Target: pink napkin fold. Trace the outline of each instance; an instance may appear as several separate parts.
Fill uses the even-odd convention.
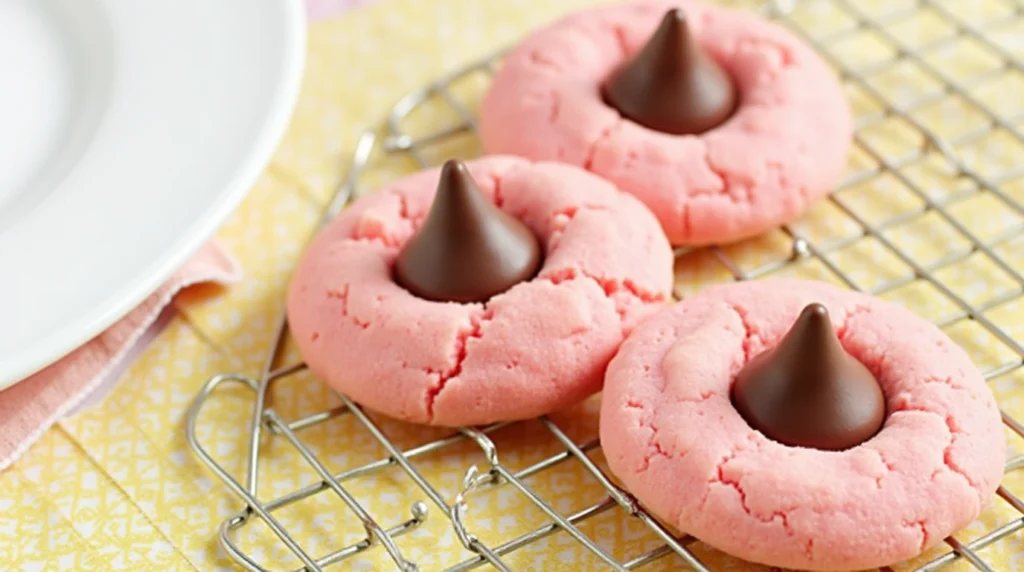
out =
[[[106,381],[110,374],[130,353],[178,292],[192,285],[205,282],[232,283],[239,279],[240,273],[238,263],[213,242],[205,246],[171,278],[134,310],[108,329],[60,360],[28,378],[0,392],[0,471],[8,467],[56,422],[84,402]]]

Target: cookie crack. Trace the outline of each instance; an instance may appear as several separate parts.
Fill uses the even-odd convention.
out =
[[[583,269],[574,267],[567,267],[546,274],[538,278],[547,280],[556,285],[563,282],[581,279],[586,279],[592,281],[602,289],[606,298],[612,302],[621,322],[625,322],[628,307],[616,299],[616,295],[624,295],[634,299],[646,305],[651,304],[664,303],[667,299],[667,294],[649,291],[628,278],[620,279],[598,276]]]
[[[765,168],[768,175],[766,179],[775,185],[779,189],[795,189],[800,200],[801,208],[806,207],[808,203],[808,190],[806,185],[797,185],[791,184],[786,164],[779,160],[772,158],[768,158],[765,162]],[[753,202],[752,192],[748,192],[748,200]],[[799,156],[798,152],[793,154]]]
[[[494,204],[499,208],[503,208],[504,204],[504,197],[502,193],[502,182],[503,177],[496,173],[492,173],[489,178],[491,179],[493,188]]]
[[[965,392],[973,400],[977,400],[978,396],[973,393],[970,389],[956,383],[955,382],[952,376],[930,376],[920,380],[926,384],[932,384],[943,385],[950,388],[951,390]]]
[[[606,206],[600,205],[574,205],[553,211],[548,219],[548,225],[551,229],[549,233],[548,241],[548,250],[552,252],[559,248],[561,237],[566,229],[580,211],[596,212],[609,210]]]
[[[794,56],[794,50],[789,46],[774,41],[768,38],[758,37],[747,37],[739,40],[734,44],[732,58],[737,57],[739,52],[744,51],[749,51],[755,53],[763,53],[770,50],[776,52],[779,57],[779,67],[775,69],[768,68],[774,74],[786,71],[796,66],[796,62]]]
[[[853,320],[861,316],[869,316],[873,314],[872,307],[862,304],[855,304],[851,308],[847,309],[841,323],[836,331],[836,335],[841,345],[845,347],[848,343],[848,338],[851,334],[851,328]],[[889,349],[883,344],[876,344],[878,353],[877,359],[873,360],[874,366],[864,364],[876,378],[881,379],[884,373],[887,369],[887,363],[889,360]],[[889,400],[889,395],[885,395],[886,402]],[[860,356],[855,356],[859,360]]]
[[[642,417],[639,422],[639,427],[649,429],[651,433],[645,445],[645,453],[640,466],[636,471],[638,475],[647,471],[650,467],[651,461],[656,457],[662,457],[670,460],[674,458],[672,454],[665,450],[658,441],[659,428],[654,424],[652,413],[652,419],[646,420]]]
[[[625,29],[621,26],[613,26],[612,31],[621,55],[621,59],[624,61],[628,59],[630,55],[626,39]]]
[[[706,168],[716,177],[721,188],[716,189],[696,188],[689,188],[685,190],[687,198],[713,197],[717,197],[725,195],[731,202],[738,202],[728,192],[727,173],[714,165],[710,158],[710,149],[707,143],[704,139],[697,139],[701,144],[703,162]]]
[[[740,181],[736,174],[720,168],[711,160],[709,147],[705,144],[704,159],[707,169],[720,180],[721,190],[703,191],[699,189],[688,194],[690,198],[712,197],[724,197],[735,205],[751,205],[753,201],[753,189],[757,182],[752,180]]]
[[[874,478],[876,486],[880,491],[883,487],[882,482],[885,477],[889,473],[897,472],[895,465],[888,461],[882,451],[877,449],[868,449],[875,452],[878,456],[880,461],[886,470],[886,474]]]
[[[692,203],[687,201],[682,204],[682,211],[681,215],[683,236],[691,238],[693,229],[692,210]]]
[[[398,192],[400,191],[395,191],[393,194],[398,198],[399,202],[399,215],[401,219],[412,223],[409,212],[408,200],[404,193]]]
[[[549,114],[548,121],[552,125],[558,121],[561,111],[561,97],[559,93],[553,90],[550,97],[551,99],[551,108]]]
[[[350,314],[349,309],[349,297],[351,288],[351,284],[346,283],[340,288],[334,288],[327,290],[326,294],[327,298],[339,301],[341,316],[350,319],[358,327],[364,330],[370,328],[370,323],[362,320]]]
[[[932,410],[910,402],[909,397],[900,402],[894,412],[911,411],[932,415],[941,419],[946,426],[949,436],[949,443],[943,448],[942,459],[943,466],[931,474],[932,481],[943,469],[949,472],[960,476],[977,495],[980,507],[985,504],[985,496],[978,482],[971,478],[969,471],[959,466],[953,457],[953,448],[956,444],[958,437],[963,434],[954,417],[947,413]]]
[[[714,475],[707,481],[704,493],[698,505],[698,511],[703,511],[705,505],[710,495],[710,485],[722,482],[723,474],[723,469],[726,464],[737,457],[742,448],[742,444],[732,448],[729,453],[721,458],[718,462],[715,467]],[[746,506],[742,507],[746,510]]]
[[[712,398],[720,394],[714,391],[707,390],[700,393],[698,397],[685,397],[677,399],[675,403],[699,403],[710,400]]]
[[[764,340],[762,335],[756,326],[752,321],[750,312],[745,308],[737,304],[729,304],[728,306],[738,317],[744,330],[744,339],[742,344],[742,348],[744,353],[744,363],[749,362],[753,357],[753,352],[752,343],[756,340],[763,344]]]
[[[918,551],[920,553],[925,551],[929,543],[929,534],[926,527],[927,519],[921,519],[916,521],[907,521],[905,520],[901,521],[901,526],[907,529],[913,530],[921,534],[921,539]]]
[[[482,339],[482,328],[483,324],[493,319],[493,311],[485,310],[481,315],[469,315],[470,325],[468,330],[460,330],[456,337],[454,349],[455,357],[453,365],[445,371],[438,371],[431,368],[423,368],[426,373],[437,376],[437,380],[433,386],[428,389],[426,396],[426,408],[428,421],[432,421],[434,417],[434,405],[437,399],[451,380],[457,377],[462,373],[463,365],[468,356],[468,343],[470,339]]]
[[[343,242],[378,242],[389,248],[396,248],[400,246],[399,241],[393,236],[385,232],[385,228],[381,225],[374,225],[368,229],[361,223],[372,220],[367,217],[367,213],[363,213],[353,226],[350,235]],[[405,194],[399,190],[395,190],[389,193],[398,200],[398,212],[399,220],[408,224],[415,231],[424,215],[414,215],[410,212],[408,200]]]
[[[717,483],[731,487],[738,493],[741,507],[746,514],[752,518],[764,523],[770,523],[779,522],[788,535],[794,536],[795,534],[788,521],[788,514],[784,511],[774,510],[766,516],[755,513],[747,504],[747,495],[739,480],[733,480],[726,477],[722,472],[722,468],[720,465]]]
[[[747,177],[742,180],[736,174],[727,169],[720,168],[711,158],[711,149],[706,139],[700,138],[703,165],[717,180],[718,186],[690,188],[686,190],[686,198],[690,200],[713,199],[724,199],[735,205],[753,205],[753,190],[757,185],[757,181]]]
[[[748,176],[743,176],[731,170],[720,168],[711,157],[711,149],[706,140],[701,139],[703,165],[717,180],[717,185],[690,188],[686,190],[686,198],[692,201],[704,199],[724,199],[735,205],[754,206],[756,188],[774,185],[779,189],[793,188],[789,181],[787,165],[778,159],[766,158],[764,164],[765,178],[761,180]],[[796,191],[803,205],[809,204],[807,185],[798,185]],[[685,210],[689,203],[685,202],[683,206]]]
[[[607,127],[602,130],[598,137],[594,139],[588,147],[582,167],[587,171],[591,171],[599,146],[607,140],[611,136],[612,132],[619,128],[623,120],[621,116],[617,116],[615,121]]]
[[[748,516],[764,523],[780,523],[788,536],[794,536],[795,532],[791,527],[788,520],[787,510],[774,510],[766,515],[758,514],[747,505],[747,495],[740,481],[729,477],[725,474],[724,467],[730,462],[735,459],[745,450],[743,444],[741,444],[720,460],[716,467],[715,475],[709,480],[707,489],[701,503],[701,509],[710,493],[710,485],[719,484],[733,488],[738,494],[741,508]]]
[[[958,465],[952,454],[953,448],[957,441],[957,437],[963,434],[952,415],[947,414],[943,417],[950,435],[949,442],[943,451],[943,462],[945,466],[949,471],[962,477],[975,492],[978,497],[979,506],[984,506],[985,502],[985,496],[982,491],[979,483],[972,479],[968,471]]]
[[[858,303],[845,310],[845,315],[842,322],[836,332],[837,337],[841,342],[845,342],[845,339],[849,333],[851,324],[854,319],[858,317],[871,315],[873,312],[871,307],[867,305]]]
[[[645,305],[663,303],[668,299],[668,294],[647,290],[629,278],[618,279],[599,276],[584,269],[576,267],[567,267],[548,272],[537,278],[545,279],[554,284],[581,278],[588,279],[596,283],[602,290],[606,298],[612,302],[619,317],[621,325],[625,323],[628,307],[618,299],[620,294],[630,297]],[[609,211],[608,207],[604,205],[583,204],[571,206],[555,211],[550,215],[549,224],[553,229],[549,239],[550,251],[556,250],[561,236],[565,230],[581,212],[594,212]]]
[[[634,473],[641,474],[649,469],[652,458],[659,456],[669,459],[677,459],[685,455],[685,451],[675,455],[665,450],[658,441],[659,429],[653,421],[656,410],[651,412],[649,421],[643,418],[639,419],[639,427],[649,429],[651,433],[645,445],[646,452],[641,465]],[[718,394],[712,391],[703,392],[696,398],[686,398],[677,400],[677,403],[698,403],[714,398]],[[634,399],[629,399],[623,407],[630,409],[645,410],[644,404]]]
[[[546,68],[556,73],[563,73],[564,69],[542,51],[538,49],[535,49],[528,53],[528,61],[538,68]]]
[[[943,411],[937,411],[912,402],[912,395],[904,393],[900,395],[894,412],[905,411],[912,411],[929,414],[940,418],[946,426],[949,436],[949,443],[944,447],[942,457],[943,467],[935,471],[932,476],[933,481],[942,469],[962,477],[969,487],[973,489],[978,498],[979,506],[984,506],[986,498],[980,484],[970,476],[970,472],[959,465],[953,457],[953,448],[956,444],[960,436],[964,434],[953,415]],[[941,377],[932,382],[944,383]],[[949,385],[953,389],[959,389],[954,386]]]

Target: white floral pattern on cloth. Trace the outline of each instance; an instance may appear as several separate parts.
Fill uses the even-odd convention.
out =
[[[257,375],[280,316],[288,275],[327,198],[344,171],[344,162],[361,130],[404,93],[566,11],[591,4],[589,0],[482,2],[475,0],[391,0],[312,27],[307,77],[294,121],[270,168],[217,236],[241,260],[247,280],[214,297],[201,287],[178,298],[181,313],[124,377],[121,387],[97,407],[60,423],[0,479],[0,563],[14,569],[147,570],[202,570],[236,570],[215,541],[218,523],[243,507],[188,450],[183,425],[185,410],[207,377],[230,370]],[[907,284],[888,296],[935,320],[956,317],[959,310],[873,240],[857,239],[860,227],[831,204],[822,203],[793,226],[815,241],[852,239],[831,258],[865,286],[909,275]],[[319,555],[365,536],[361,526],[335,497],[323,493],[274,514],[310,552]],[[250,401],[244,389],[226,389],[208,404],[197,428],[200,441],[236,476],[242,476]],[[549,520],[516,490],[506,487],[472,496],[467,521],[475,534],[492,547]],[[370,434],[349,416],[303,430],[301,437],[337,472],[386,456]],[[386,527],[408,518],[411,502],[425,498],[399,470],[345,482],[346,487]],[[604,499],[604,491],[578,463],[562,463],[526,481],[563,515]],[[439,570],[469,557],[444,517],[431,507],[433,515],[420,529],[398,540],[401,551],[425,570]],[[555,534],[506,558],[514,569],[559,570],[602,569],[592,556],[565,534]],[[587,521],[582,531],[618,557],[638,554],[661,544],[642,524],[615,509]],[[289,445],[273,438],[263,447],[260,498],[268,500],[318,480]],[[871,221],[921,206],[893,176],[868,177],[843,192],[853,208]],[[1019,286],[978,257],[946,270],[939,278],[976,304],[1014,293]],[[538,422],[527,422],[495,435],[505,466],[518,470],[562,450]],[[485,463],[477,447],[463,443],[417,460],[416,467],[451,502],[469,465]],[[939,219],[925,215],[893,229],[892,239],[927,261],[959,246]],[[949,209],[974,233],[988,237],[1024,226],[1024,219],[991,205],[991,196],[980,192]],[[320,382],[299,375],[274,390],[273,406],[286,420],[338,403]],[[963,148],[972,166],[993,174],[1024,163],[1024,144],[996,133]],[[1017,358],[976,323],[959,319],[945,329],[984,369]],[[830,0],[799,2],[793,19],[821,36],[856,27],[856,21]],[[682,293],[733,277],[711,253],[697,252],[677,265],[678,289]],[[746,268],[789,257],[789,239],[780,231],[725,249],[728,255]],[[295,561],[264,527],[252,524],[237,534],[244,549],[274,570],[294,568]],[[906,173],[940,199],[961,186],[947,176],[936,153],[906,168]],[[922,146],[913,132],[894,118],[864,134],[895,157]],[[974,128],[962,115],[968,108],[947,95],[915,116],[921,121],[948,130]],[[1024,540],[1018,532],[979,553],[998,570],[1024,570]],[[571,437],[581,442],[596,435],[596,399],[556,416]],[[1024,420],[1024,370],[991,382],[1006,413]],[[888,98],[912,98],[929,84],[908,72],[882,73],[875,79]],[[931,11],[902,23],[900,37],[920,44],[950,33]],[[1011,73],[980,96],[1010,117],[1024,113]],[[403,448],[423,443],[446,433],[376,418],[388,436]],[[957,537],[965,542],[1021,516],[998,499],[986,514]],[[854,34],[834,48],[838,58],[870,59],[886,47],[869,34]],[[1024,304],[1019,297],[987,313],[1018,340],[1024,339]],[[377,546],[331,570],[392,570],[388,556]],[[696,543],[693,548],[712,570],[763,570]],[[948,74],[970,73],[983,68],[968,49],[943,54]],[[1024,58],[1024,28],[1011,23],[990,38]],[[819,260],[785,266],[780,274],[829,279],[831,275]],[[436,102],[410,118],[411,128],[447,120],[452,112]],[[848,93],[859,117],[880,113],[877,102],[852,85]],[[1020,236],[998,248],[1009,265],[1024,269],[1024,240]],[[972,19],[997,18],[1004,0],[984,0],[964,9]],[[367,179],[384,179],[412,166],[379,162]],[[471,81],[455,90],[473,109],[484,83]],[[1007,490],[1024,497],[1024,471],[1014,471],[1003,481]],[[468,137],[438,153],[474,154],[476,141]],[[1024,202],[1024,180],[1008,180],[1002,190]],[[668,556],[641,569],[676,570],[681,562]],[[853,152],[851,170],[874,164],[861,150]],[[898,4],[886,0],[857,2],[866,11]],[[1009,436],[1015,455],[1024,451],[1021,439]]]

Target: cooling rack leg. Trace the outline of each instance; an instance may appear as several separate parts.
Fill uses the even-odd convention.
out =
[[[193,451],[218,477],[225,484],[237,495],[245,499],[249,510],[259,515],[290,551],[297,556],[310,571],[318,572],[322,570],[306,552],[302,550],[275,518],[266,511],[254,496],[217,463],[199,443],[195,430],[196,422],[207,399],[219,385],[225,382],[233,382],[242,383],[256,392],[259,385],[253,379],[236,375],[218,375],[207,382],[188,410],[186,421],[186,429],[188,442]]]

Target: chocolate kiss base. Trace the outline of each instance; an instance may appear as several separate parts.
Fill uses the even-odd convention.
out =
[[[394,278],[397,283],[418,297],[433,301],[470,303],[483,302],[517,284],[532,279],[539,270],[543,256],[543,250],[537,238],[525,224],[504,212],[484,197],[465,165],[459,161],[449,160],[442,168],[436,193],[429,213],[421,228],[404,246],[395,263]]]
[[[809,304],[801,313],[790,330],[775,347],[753,358],[738,374],[731,390],[732,404],[749,424],[769,438],[786,445],[836,451],[851,448],[873,437],[883,426],[886,410],[884,395],[878,382],[867,368],[843,349],[833,328],[826,308],[820,304]]]
[[[692,35],[683,12],[677,8],[666,13],[659,26],[642,50],[632,59],[616,70],[602,88],[602,96],[606,104],[616,109],[626,118],[654,130],[676,135],[699,134],[709,130],[726,121],[734,112],[738,98],[733,81],[721,66],[705,54]]]

